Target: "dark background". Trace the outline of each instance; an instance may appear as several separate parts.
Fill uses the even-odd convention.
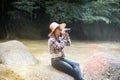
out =
[[[59,23],[65,22],[67,23],[67,27],[71,27],[71,31],[70,35],[72,39],[79,40],[97,40],[102,41],[100,40],[107,41],[120,41],[120,17],[119,18],[120,10],[120,4],[119,0],[114,0],[114,2],[109,2],[112,0],[103,0],[104,4],[104,5],[100,3],[99,0],[73,0],[75,1],[69,0],[23,0],[1,0],[0,3],[0,39],[18,39],[16,38],[25,39],[35,39],[33,40],[40,39],[46,39],[49,37],[47,36],[50,31],[49,28],[50,23],[54,21],[58,22]],[[102,5],[104,6],[102,7],[106,6],[105,8],[99,9]],[[95,8],[94,5],[97,5]],[[109,8],[113,7],[112,8],[112,9]],[[69,9],[70,7],[70,11]],[[80,8],[80,12],[79,10]]]

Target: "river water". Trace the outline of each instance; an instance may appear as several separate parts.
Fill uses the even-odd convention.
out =
[[[97,53],[102,52],[111,54],[117,57],[120,57],[120,42],[106,41],[74,41],[73,39],[71,46],[68,46],[64,48],[64,50],[66,57],[74,60],[80,63],[82,68],[84,64],[87,58],[88,58],[95,53]],[[36,41],[32,40],[19,40],[22,42],[26,45],[31,52],[37,59],[41,61],[41,64],[48,64],[50,63],[49,58],[50,60],[50,57],[48,49],[47,40],[34,40]]]
[[[52,79],[50,74],[52,74],[49,69],[50,67],[46,67],[49,68],[47,69],[45,68],[46,64],[48,66],[48,65],[50,66],[50,55],[48,49],[47,40],[18,40],[24,43],[23,44],[27,46],[30,51],[35,57],[38,61],[38,63],[34,65],[26,66],[9,66],[9,68],[11,68],[14,72],[19,74],[21,76],[26,80],[54,80]],[[92,55],[95,53],[99,53],[102,52],[110,54],[115,56],[119,58],[120,58],[120,42],[106,41],[76,41],[72,40],[72,42],[71,46],[65,47],[64,50],[66,57],[70,59],[74,60],[80,64],[81,69],[83,69],[85,61]],[[51,76],[53,77],[55,76],[60,77],[57,74],[58,72],[54,71],[56,72],[56,75]],[[0,42],[4,42],[5,41],[0,41]],[[71,79],[67,79],[65,80],[69,80]],[[39,72],[39,73],[37,72],[38,70]],[[32,75],[33,79],[31,77]],[[43,77],[41,77],[38,76],[42,76]],[[46,77],[46,79],[43,78]],[[48,77],[45,76],[47,75]],[[38,78],[36,77],[40,77],[39,78]]]

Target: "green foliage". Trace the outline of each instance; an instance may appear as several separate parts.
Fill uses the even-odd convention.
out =
[[[23,1],[15,2],[12,3],[14,7],[20,10],[21,10],[31,13],[34,7],[33,8],[34,2],[31,2],[27,0],[21,0]]]
[[[20,11],[32,19],[32,15],[34,14],[33,11],[35,9],[39,9],[41,7],[37,6],[33,6],[35,5],[35,1],[30,0],[32,1],[28,0],[18,0],[20,1],[12,2],[13,7],[15,8],[14,11],[9,11],[10,15],[15,14],[14,13],[18,10]],[[11,14],[11,13],[12,13],[13,14]]]
[[[84,8],[83,9],[87,11],[83,12],[83,18],[82,16],[83,21],[91,22],[101,20],[107,22],[105,23],[110,23],[115,22],[120,23],[120,16],[119,18],[120,13],[120,9],[119,6],[120,8],[119,1],[120,0],[99,0],[95,2],[91,2],[82,7]]]
[[[64,22],[62,21],[66,22],[70,22],[74,20],[78,20],[77,19],[79,20],[81,18],[77,16],[82,15],[80,13],[80,9],[78,7],[79,5],[74,4],[76,3],[67,3],[59,1],[60,2],[53,3],[55,4],[50,3],[48,4],[47,2],[46,13],[47,13],[51,16],[51,20],[59,22]]]
[[[36,7],[39,8],[41,6],[42,6],[42,10],[40,10],[45,12],[43,13],[48,14],[45,16],[49,16],[51,21],[64,22],[71,23],[69,22],[77,21],[81,21],[89,23],[91,23],[95,21],[104,21],[108,24],[109,23],[120,23],[120,1],[118,0],[19,0],[19,3],[18,1],[13,3],[13,6],[18,9],[26,12],[31,13],[28,15],[32,16],[30,15],[35,14],[31,12],[35,9],[35,7],[32,6],[35,5],[35,2],[40,4],[40,6]]]
[[[47,2],[46,7],[46,14],[47,12],[50,16],[52,21],[62,22],[66,22],[79,21],[87,22],[91,23],[95,21],[105,21],[107,23],[112,23],[112,22],[116,23],[120,23],[120,4],[119,0],[101,0],[93,1],[91,0],[91,2],[88,0],[88,2],[86,4],[74,3],[65,2],[61,1]]]

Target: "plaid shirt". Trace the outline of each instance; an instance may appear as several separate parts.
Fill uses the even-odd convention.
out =
[[[71,42],[69,35],[64,36],[66,37],[58,37],[57,39],[53,36],[49,38],[48,43],[49,52],[51,53],[51,57],[53,58],[60,57],[64,57],[63,47],[64,48],[66,46],[70,46]]]

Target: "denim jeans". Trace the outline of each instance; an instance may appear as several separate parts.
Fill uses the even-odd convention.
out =
[[[53,67],[59,70],[72,76],[76,79],[74,80],[84,80],[83,76],[80,69],[79,64],[71,60],[63,58],[53,58],[52,60],[51,58],[51,63]]]

